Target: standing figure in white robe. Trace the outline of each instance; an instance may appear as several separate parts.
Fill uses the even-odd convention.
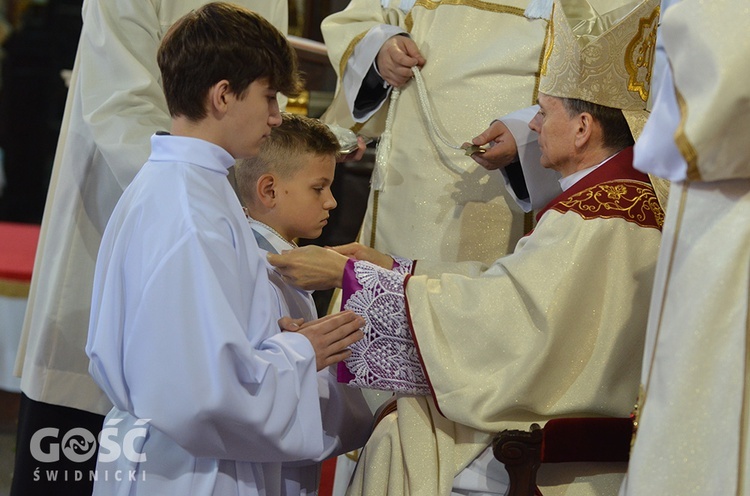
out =
[[[241,201],[245,206],[249,222],[261,252],[278,254],[297,247],[295,240],[299,238],[312,239],[319,237],[332,209],[338,205],[330,190],[340,143],[327,127],[318,120],[282,112],[282,124],[273,130],[256,157],[239,161],[235,167],[236,187]],[[318,380],[326,448],[320,456],[311,461],[284,465],[282,474],[286,485],[286,494],[316,494],[321,474],[319,461],[361,447],[369,435],[373,419],[370,409],[361,391],[347,387],[337,381],[336,366],[320,370]],[[272,267],[268,265],[268,277],[275,293],[272,305],[278,309],[278,315],[311,321],[317,319],[317,312],[311,292],[294,287],[284,280]]]
[[[276,93],[294,94],[299,88],[295,54],[282,33],[254,12],[226,3],[210,3],[184,16],[165,34],[157,54],[170,115],[172,134],[160,133],[152,137],[152,155],[121,196],[105,229],[96,265],[87,351],[92,376],[114,405],[106,417],[98,455],[94,495],[155,494],[233,495],[276,495],[296,486],[296,494],[307,492],[300,471],[284,472],[282,463],[319,459],[338,441],[323,429],[318,373],[347,355],[346,347],[361,337],[360,319],[350,312],[296,326],[296,332],[280,332],[279,326],[294,327],[280,318],[265,263],[226,173],[236,160],[253,156],[273,128],[281,123]],[[296,477],[297,486],[287,484],[286,476]]]
[[[540,111],[530,125],[539,135],[542,165],[560,172],[562,193],[540,212],[536,229],[518,243],[514,252],[488,266],[478,262],[450,263],[400,259],[395,260],[357,244],[338,248],[348,259],[330,250],[308,247],[268,259],[286,276],[310,287],[340,286],[348,308],[366,317],[365,339],[355,344],[340,377],[352,385],[399,392],[396,413],[387,416],[377,425],[359,461],[349,493],[373,495],[418,494],[504,494],[508,481],[488,447],[494,433],[507,428],[527,428],[532,423],[565,416],[629,416],[635,402],[648,308],[664,214],[647,175],[633,169],[631,128],[638,120],[624,116],[644,112],[651,62],[643,59],[643,71],[624,71],[625,61],[637,60],[654,39],[659,16],[656,0],[638,2],[600,22],[580,23],[575,12],[585,12],[585,2],[556,2],[552,25],[557,37],[545,62],[548,68],[540,87]],[[564,472],[550,471],[540,476],[544,494],[616,494],[625,466],[616,474],[589,473],[579,480]]]
[[[43,472],[41,481],[33,475],[40,462],[30,452],[32,437],[39,429],[53,427],[60,430],[59,440],[72,429],[86,429],[96,438],[112,403],[90,377],[85,349],[89,320],[94,266],[104,228],[119,197],[149,156],[149,139],[156,131],[169,129],[170,117],[162,90],[156,59],[157,48],[166,31],[179,17],[205,4],[207,0],[84,0],[82,13],[83,24],[48,192],[15,371],[21,377],[22,405],[19,423],[12,490],[14,496],[46,496],[50,494],[88,494],[92,483],[86,478],[76,482],[73,471],[94,469],[95,445],[90,447],[88,462],[70,462],[62,455],[59,464],[44,464],[58,476],[50,481]],[[288,12],[287,1],[235,0],[237,4],[257,12],[283,32],[287,32]]]
[[[695,495],[750,495],[749,423],[750,419],[750,356],[748,344],[750,293],[750,142],[748,138],[750,87],[750,39],[744,34],[750,18],[747,2],[725,0],[708,3],[689,0],[663,1],[660,40],[668,60],[648,123],[635,149],[635,167],[673,181],[652,300],[643,366],[638,428],[622,495],[666,494]]]
[[[530,226],[521,210],[504,191],[501,175],[484,171],[458,146],[481,131],[493,118],[535,104],[547,23],[546,19],[526,17],[527,0],[476,2],[454,2],[353,0],[346,9],[326,18],[321,27],[331,61],[340,79],[335,100],[323,119],[374,137],[383,133],[367,209],[358,241],[382,251],[398,253],[408,257],[450,261],[477,260],[488,263],[509,251]],[[425,118],[419,90],[408,66],[420,66],[431,119]],[[458,149],[451,148],[437,137],[437,132]],[[398,98],[390,96],[397,86]],[[388,129],[384,124],[390,113]]]

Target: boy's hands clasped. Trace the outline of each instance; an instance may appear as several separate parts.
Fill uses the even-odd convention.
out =
[[[365,336],[361,328],[365,323],[364,319],[351,311],[345,311],[340,313],[329,315],[316,320],[304,323],[295,329],[291,326],[285,325],[280,321],[280,326],[287,331],[293,330],[305,336],[311,342],[316,354],[316,366],[319,371],[348,357],[352,353],[346,348]]]

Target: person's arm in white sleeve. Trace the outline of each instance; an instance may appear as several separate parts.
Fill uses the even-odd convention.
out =
[[[140,260],[121,264],[116,254],[108,258],[110,251],[100,252],[87,348],[92,376],[118,408],[148,422],[194,456],[257,462],[289,461],[319,457],[324,449],[317,369],[324,369],[330,362],[316,363],[325,355],[318,353],[322,335],[312,336],[304,330],[320,324],[321,320],[303,324],[296,332],[280,332],[272,307],[264,265],[252,263],[244,269],[232,240],[202,229],[186,231],[154,265],[156,269],[143,275]],[[122,272],[129,273],[129,281],[144,281],[141,288],[129,295],[122,293],[123,280],[117,276]],[[364,324],[341,313],[323,318],[329,323],[341,316],[350,322],[341,331],[345,333]],[[138,236],[124,230],[121,236]]]
[[[337,377],[336,366],[332,366],[318,372],[318,393],[320,400],[320,407],[323,430],[323,451],[319,456],[300,462],[289,462],[284,465],[288,467],[300,467],[320,462],[324,460],[363,447],[369,436],[374,418],[371,410],[360,389],[348,386],[339,382]]]
[[[561,193],[559,181],[560,176],[558,172],[542,167],[540,162],[541,152],[538,142],[538,134],[529,128],[529,124],[540,108],[536,105],[528,108],[519,110],[497,120],[505,124],[515,140],[518,152],[518,159],[528,194],[526,204],[519,203],[525,211],[538,210],[544,207],[554,198]],[[506,171],[502,171],[507,185],[510,185],[509,175]]]
[[[84,20],[79,50],[80,68],[74,76],[72,91],[78,92],[81,97],[84,123],[89,128],[98,151],[103,156],[118,184],[124,189],[131,181],[148,157],[150,136],[159,130],[169,130],[171,121],[160,84],[160,75],[156,60],[156,55],[161,36],[161,28],[158,16],[152,2],[132,2],[128,0],[86,1],[83,11]]]
[[[400,27],[382,24],[371,29],[357,46],[348,61],[343,75],[342,82],[346,97],[346,100],[355,122],[364,122],[380,109],[390,93],[392,86],[386,82],[378,70],[375,62],[379,52],[385,42],[393,36],[406,34]]]
[[[338,92],[343,91],[346,108],[341,110],[347,111],[355,122],[365,122],[382,108],[393,86],[397,87],[404,83],[393,79],[390,70],[379,65],[383,59],[379,56],[381,49],[395,39],[400,41],[407,40],[415,47],[401,52],[411,56],[416,48],[405,30],[403,20],[408,9],[382,7],[381,2],[373,0],[352,0],[345,10],[329,15],[321,24],[321,29],[330,60],[339,79]],[[424,59],[419,55],[417,61],[411,61],[409,67],[418,64],[422,64]],[[406,71],[410,77],[410,71]]]

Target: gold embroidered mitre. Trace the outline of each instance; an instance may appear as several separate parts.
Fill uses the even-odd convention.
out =
[[[653,61],[656,47],[656,32],[659,14],[659,0],[638,0],[601,15],[585,0],[555,0],[549,28],[548,44],[544,56],[539,91],[550,96],[578,99],[609,107],[630,111],[644,110],[648,99]]]
[[[649,96],[659,17],[659,0],[636,0],[601,15],[585,0],[554,0],[552,18],[548,26],[548,43],[545,49],[539,89],[541,93],[556,97],[578,99],[613,108],[621,109],[635,140],[639,137],[648,116],[646,107]],[[661,204],[665,209],[669,187],[667,181],[651,176],[651,180]]]

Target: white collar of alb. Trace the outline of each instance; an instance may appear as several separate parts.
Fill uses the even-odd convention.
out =
[[[287,240],[273,228],[262,222],[248,216],[248,221],[253,229],[257,231],[280,253],[284,250],[294,249],[299,246],[295,243]]]

